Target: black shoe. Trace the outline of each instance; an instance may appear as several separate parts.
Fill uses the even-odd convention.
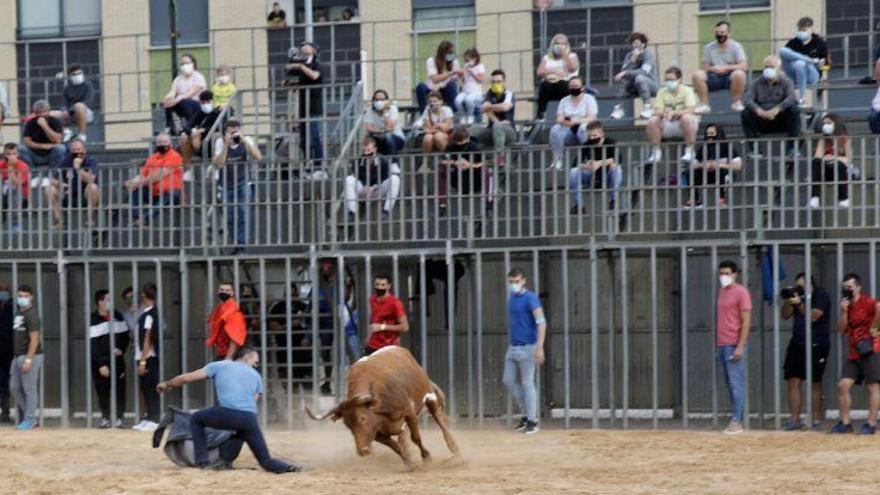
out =
[[[523,431],[527,427],[529,422],[528,421],[527,417],[524,416],[516,427],[514,431]]]
[[[527,425],[523,431],[523,433],[527,435],[531,435],[536,433],[541,430],[537,421],[528,421]]]
[[[330,383],[325,383],[321,385],[320,389],[322,394],[331,395],[332,395],[332,392]]]
[[[311,469],[311,466],[303,464],[289,464],[287,472],[290,473],[306,471]]]
[[[11,418],[8,410],[4,410],[2,414],[0,414],[0,423],[8,424],[12,424],[13,422],[12,418]]]
[[[232,470],[232,465],[222,460],[219,459],[213,462],[199,466],[200,469],[214,471]]]

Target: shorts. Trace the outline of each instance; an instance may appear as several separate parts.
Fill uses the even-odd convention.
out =
[[[94,119],[94,114],[92,110],[86,105],[86,117],[87,123],[93,123]],[[65,109],[68,120],[74,118],[75,112],[72,108]]]
[[[679,139],[683,137],[683,133],[681,127],[681,121],[679,120],[672,121],[670,120],[663,121],[662,136],[665,139]]]
[[[784,379],[787,380],[794,378],[806,379],[806,357],[805,344],[790,341],[787,350],[784,365]],[[830,346],[826,345],[813,344],[811,353],[812,369],[812,381],[819,384],[822,381],[830,348]]]
[[[854,380],[856,385],[860,384],[864,382],[868,384],[880,382],[880,353],[875,352],[869,356],[855,360],[847,360],[843,370],[843,378],[849,378]]]
[[[707,73],[707,84],[709,91],[716,91],[724,89],[729,89],[731,84],[730,79],[731,72],[721,75],[713,73]]]

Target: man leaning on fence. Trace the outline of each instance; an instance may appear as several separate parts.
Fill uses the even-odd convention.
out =
[[[243,134],[241,124],[236,120],[230,120],[226,123],[223,137],[215,140],[213,165],[220,169],[220,184],[226,209],[226,222],[229,235],[233,237],[233,242],[236,252],[242,252],[248,245],[251,220],[251,205],[253,193],[252,172],[253,162],[262,159],[262,154],[252,138]]]
[[[750,332],[752,305],[751,296],[745,287],[737,283],[738,269],[737,264],[730,260],[721,262],[718,270],[721,287],[718,293],[716,307],[717,358],[723,371],[729,394],[732,412],[732,419],[723,434],[734,435],[743,432],[744,407],[746,396],[745,365],[743,361]]]

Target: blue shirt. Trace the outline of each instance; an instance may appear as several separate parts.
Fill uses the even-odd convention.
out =
[[[211,362],[204,369],[208,377],[214,380],[218,404],[223,407],[257,414],[256,394],[263,393],[262,379],[255,369],[238,361],[223,361]]]
[[[541,307],[541,303],[537,295],[533,292],[528,290],[518,294],[514,294],[509,297],[508,304],[508,315],[510,331],[510,344],[515,346],[532,345],[537,343],[538,331],[538,326],[532,311]]]

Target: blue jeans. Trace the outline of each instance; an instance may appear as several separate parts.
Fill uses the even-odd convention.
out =
[[[305,154],[306,152],[306,146],[308,140],[309,152],[309,159],[314,160],[320,160],[324,158],[321,137],[321,130],[320,121],[316,120],[309,120],[307,130],[305,122],[301,123],[299,128],[300,136],[300,147]],[[320,116],[313,116],[309,119],[318,119]]]
[[[522,413],[529,421],[537,421],[537,395],[535,383],[536,364],[534,354],[535,356],[536,344],[517,346],[510,345],[506,351],[503,377],[502,381],[514,397]]]
[[[249,230],[251,215],[252,191],[250,183],[240,183],[232,187],[225,187],[223,194],[226,205],[226,213],[227,230],[230,235],[234,235],[236,246],[247,246],[249,238]]]
[[[718,347],[716,353],[724,373],[725,380],[729,393],[732,412],[732,420],[742,422],[744,409],[745,397],[745,368],[743,359],[736,361],[729,360],[734,354],[736,346],[730,345]]]
[[[41,166],[47,166],[52,170],[56,169],[66,156],[67,151],[65,145],[61,144],[56,145],[45,155],[39,155],[23,144],[18,146],[19,155],[26,163],[32,167]]]
[[[779,50],[779,55],[782,61],[783,69],[787,76],[796,83],[800,92],[800,97],[805,99],[807,85],[815,84],[819,79],[820,74],[812,59],[791,49],[783,47]]]
[[[572,195],[573,204],[579,208],[583,205],[582,190],[592,188],[593,184],[593,172],[589,171],[579,165],[570,169],[569,180],[569,188]],[[605,187],[611,190],[611,200],[615,199],[617,188],[622,184],[622,170],[620,166],[616,166],[613,170],[607,167],[600,169],[598,173],[602,174],[604,179]]]
[[[455,101],[458,91],[456,83],[450,82],[443,88],[439,90],[443,98],[445,105],[451,108],[455,108]],[[416,96],[419,110],[419,114],[422,114],[427,104],[427,99],[428,95],[432,90],[423,82],[416,85]]]
[[[290,465],[282,461],[271,458],[264,438],[259,426],[256,413],[216,406],[197,411],[192,415],[191,422],[195,459],[197,464],[201,466],[209,462],[206,438],[204,428],[208,427],[223,430],[233,430],[236,434],[231,438],[236,442],[230,442],[221,449],[220,455],[223,460],[230,463],[237,457],[243,443],[247,443],[258,462],[263,469],[275,473],[284,473],[289,471]]]
[[[173,127],[173,114],[175,113],[182,119],[181,127],[185,127],[190,123],[192,119],[200,110],[200,103],[197,101],[186,97],[173,107],[165,109],[166,119],[166,127],[171,128]]]
[[[871,110],[868,118],[869,127],[872,133],[876,134],[880,134],[880,112]]]
[[[158,196],[152,196],[151,188],[145,187],[136,192],[131,193],[132,217],[136,221],[143,215],[147,220],[151,220],[163,211],[167,211],[171,210],[170,206],[175,206],[180,204],[180,191],[174,191],[165,193]],[[143,206],[144,212],[141,211],[141,206]]]
[[[565,147],[582,144],[586,141],[586,125],[582,124],[578,125],[574,133],[571,128],[556,123],[551,129],[549,139],[550,144],[555,160],[563,160],[565,153]]]
[[[382,134],[377,134],[371,135],[376,139],[378,152],[382,155],[386,156],[395,155],[405,146],[405,139],[399,135],[389,132]]]

